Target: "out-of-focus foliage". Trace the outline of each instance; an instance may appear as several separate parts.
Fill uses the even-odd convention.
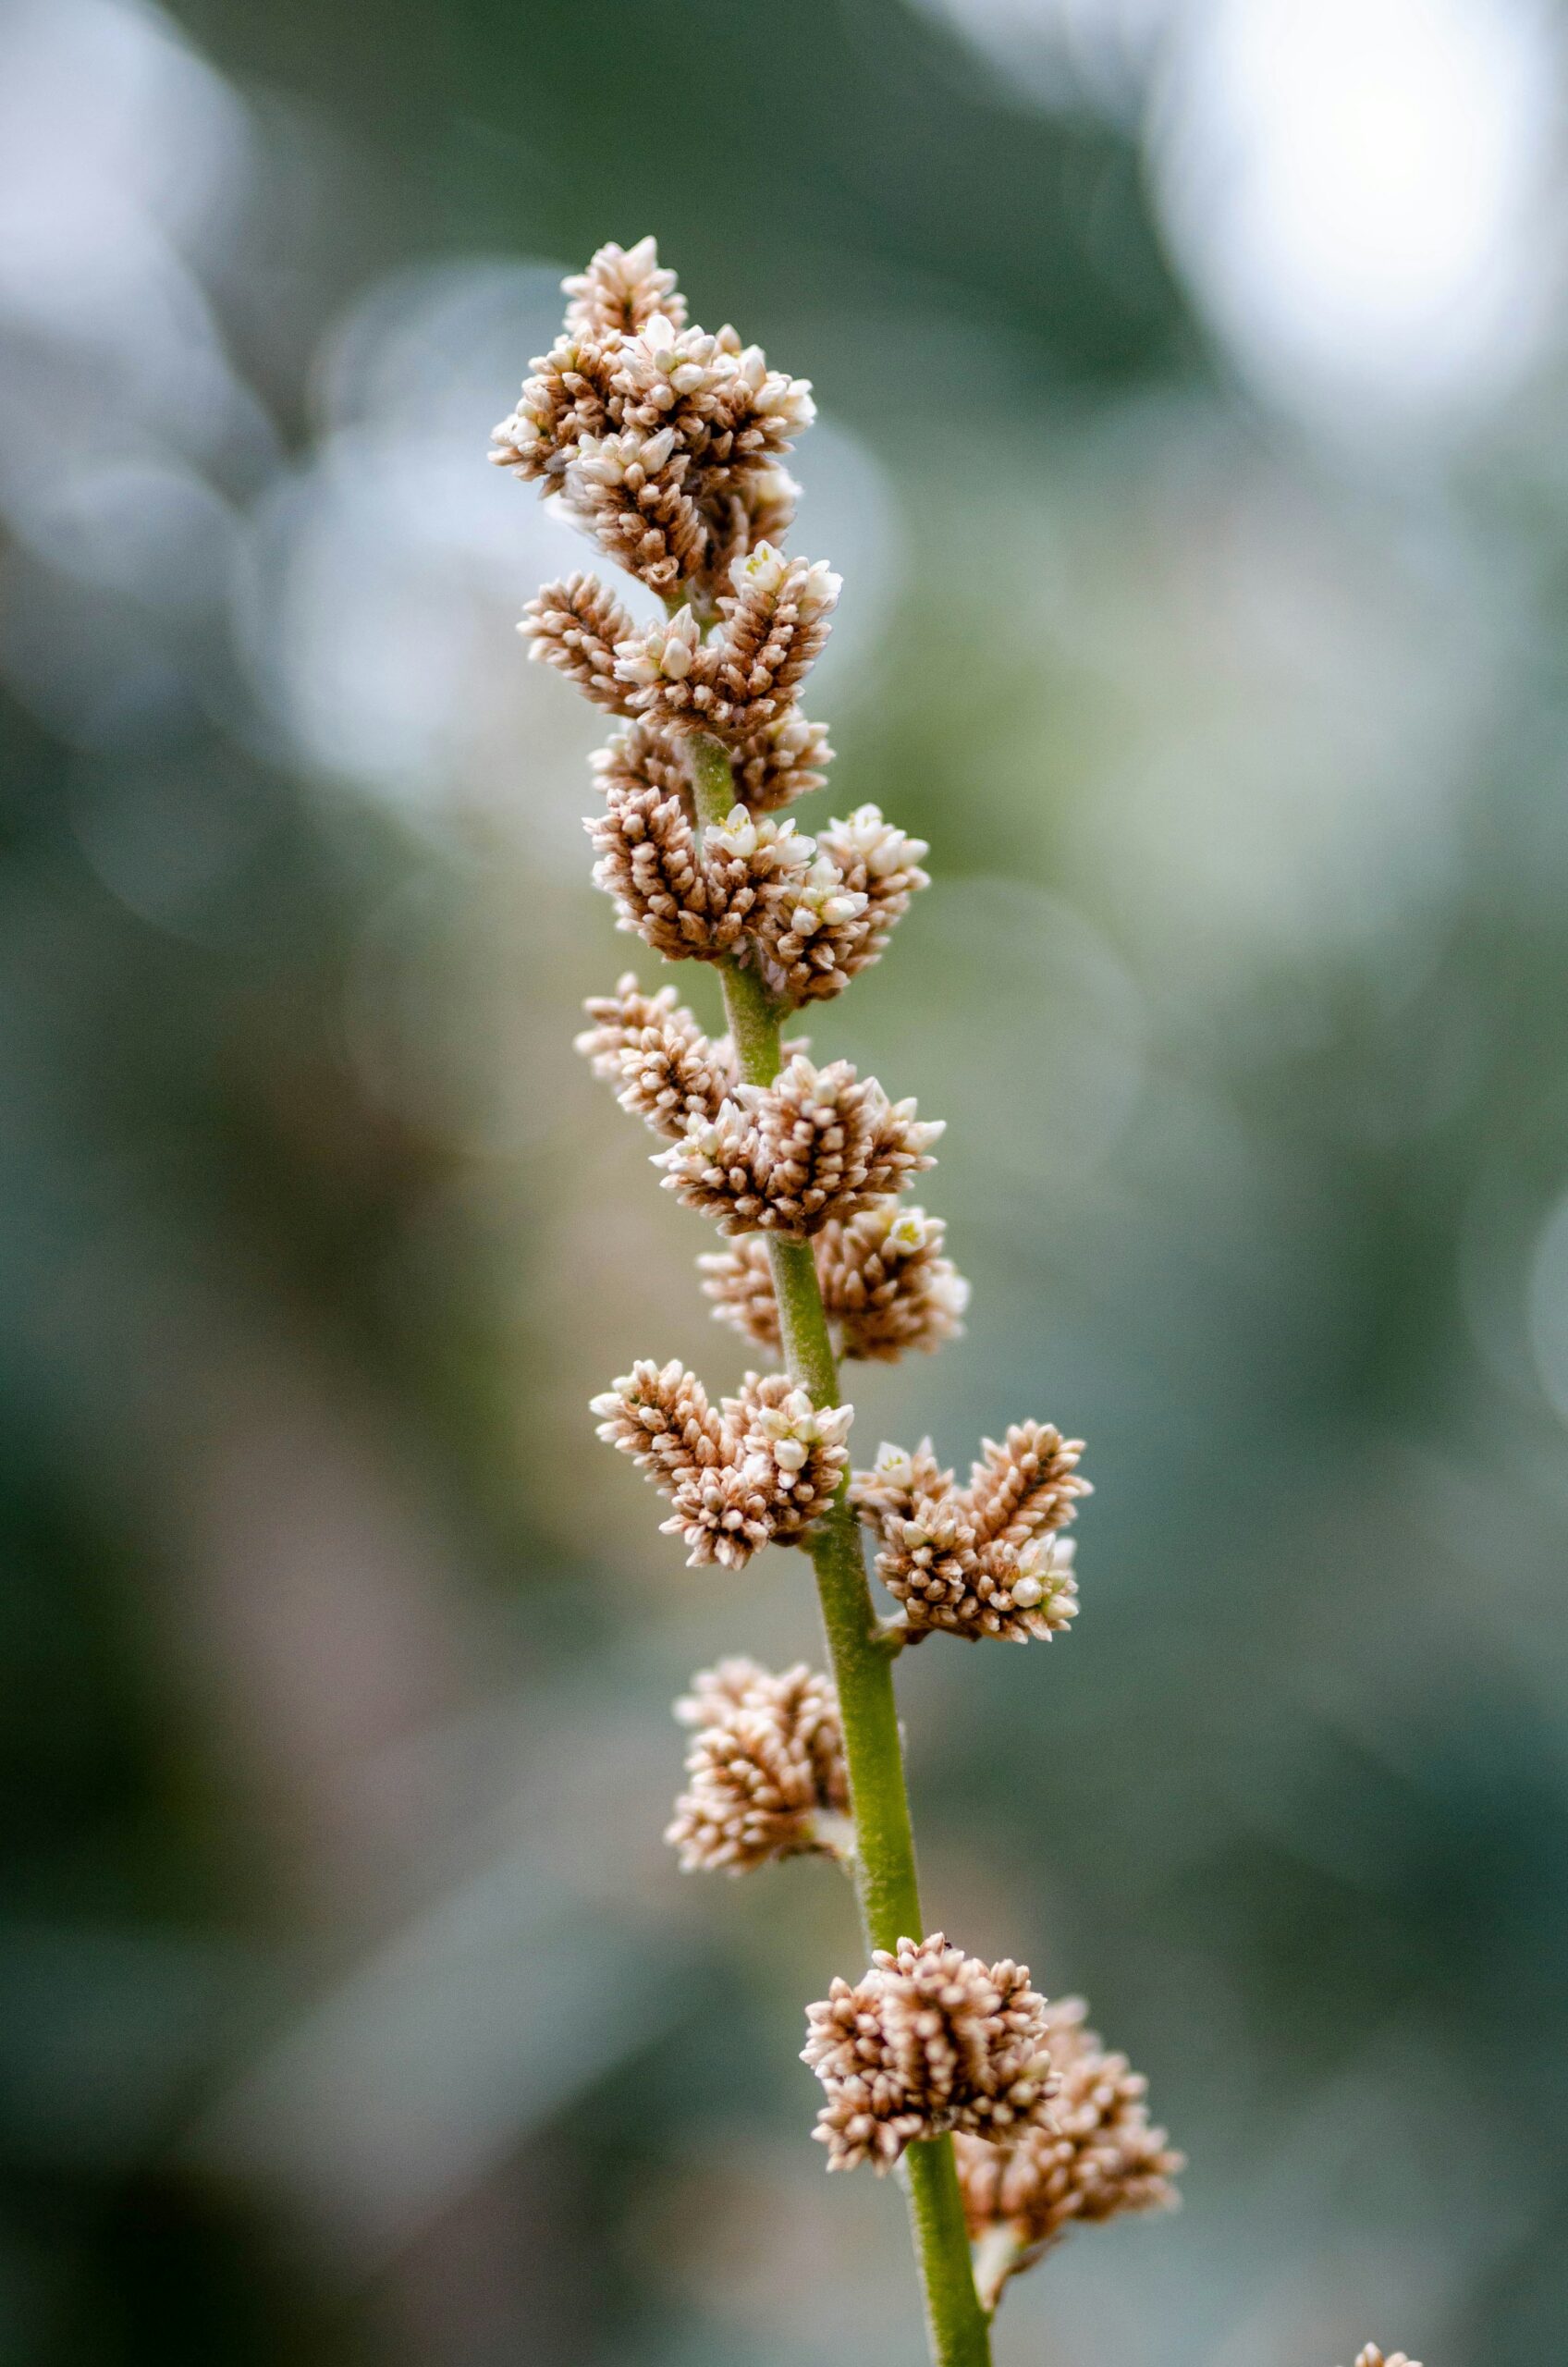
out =
[[[686,1572],[583,1408],[636,1354],[681,1355],[728,1388],[744,1358],[696,1292],[704,1229],[655,1190],[643,1140],[571,1059],[577,1004],[623,964],[580,833],[594,722],[521,658],[511,620],[573,543],[483,451],[588,250],[655,228],[704,321],[731,317],[818,389],[799,542],[848,584],[815,697],[841,753],[822,812],[873,798],[932,843],[936,878],[884,963],[811,1028],[951,1123],[927,1192],[975,1289],[968,1336],[933,1363],[856,1375],[860,1450],[931,1429],[947,1460],[1025,1412],[1087,1435],[1080,1621],[1048,1650],[924,1648],[902,1677],[932,1921],[1088,1998],[1193,2159],[1179,2220],[1081,2236],[1008,2298],[998,2357],[1142,2367],[1325,2367],[1374,2332],[1443,2367],[1537,2367],[1562,2345],[1567,1722],[1561,1647],[1568,1422],[1568,497],[1551,116],[1563,81],[1550,18],[1516,3],[800,0],[795,8],[189,0],[178,23],[135,0],[0,0],[0,1309],[7,1846],[0,1936],[0,2349],[21,2367],[266,2361],[594,2367],[897,2367],[920,2343],[896,2196],[820,2171],[801,2007],[859,1956],[847,1892],[809,1864],[736,1884],[680,1878],[658,1840],[681,1750],[667,1705],[700,1661],[816,1650],[803,1564],[779,1552],[742,1578]]]

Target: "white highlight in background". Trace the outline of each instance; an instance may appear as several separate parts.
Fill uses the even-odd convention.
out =
[[[1243,371],[1271,398],[1352,428],[1459,415],[1507,390],[1537,349],[1559,274],[1554,240],[1546,238],[1561,56],[1550,21],[1537,0],[1219,0],[1180,18],[1153,114],[1152,149],[1158,191],[1176,251],[1197,297]]]

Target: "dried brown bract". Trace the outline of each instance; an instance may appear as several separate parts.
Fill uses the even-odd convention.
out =
[[[574,516],[612,560],[664,595],[669,595],[685,579],[700,574],[707,541],[707,526],[687,485],[691,457],[678,448],[675,430],[668,425],[646,430],[639,427],[578,439],[564,481],[564,500]]]
[[[1050,2126],[1031,2125],[1012,2141],[994,2143],[961,2134],[955,2144],[966,2214],[981,2270],[983,2298],[993,2307],[1005,2278],[1029,2266],[1074,2225],[1173,2207],[1179,2199],[1172,2182],[1184,2159],[1168,2146],[1165,2130],[1149,2125],[1145,2084],[1121,2054],[1106,2053],[1096,2033],[1086,2028],[1082,1999],[1052,2001],[1046,2010],[1046,2041],[1059,2084],[1050,2104]]]
[[[919,1943],[900,1938],[895,1951],[876,1951],[870,1970],[856,1986],[835,1979],[827,1999],[807,2007],[809,2040],[802,2056],[815,2071],[827,2095],[814,2134],[827,2146],[829,2169],[850,2169],[869,2159],[879,2175],[890,2167],[910,2142],[957,2130],[998,2137],[1047,2121],[1054,2087],[1047,2035],[1046,2001],[1029,1987],[1027,1968],[1006,1960],[988,1966],[951,1946],[940,1932]]]
[[[683,1870],[722,1870],[736,1875],[770,1861],[820,1850],[838,1855],[843,1846],[848,1789],[836,1693],[828,1680],[800,1664],[776,1676],[750,1660],[737,1658],[694,1676],[692,1696],[676,1704],[676,1716],[694,1733],[685,1764],[690,1781],[665,1837],[680,1850]]]
[[[826,643],[842,580],[825,564],[788,556],[766,540],[731,563],[729,581],[732,588],[719,598],[724,622],[711,644],[715,654],[715,696],[704,720],[727,740],[739,740],[769,725],[791,710],[795,695]]]
[[[619,336],[569,328],[556,339],[547,354],[535,358],[515,411],[494,429],[490,460],[522,481],[540,481],[545,492],[560,491],[571,456],[582,439],[605,434],[611,426],[612,375]]]
[[[619,796],[651,790],[660,798],[675,798],[681,803],[688,819],[694,822],[685,739],[660,725],[635,719],[588,759],[607,801]]]
[[[944,1252],[946,1223],[918,1208],[884,1201],[864,1210],[822,1243],[818,1262],[828,1308],[844,1355],[858,1359],[892,1362],[909,1350],[928,1354],[962,1332],[962,1318],[970,1298],[969,1285]]]
[[[710,533],[709,569],[714,583],[722,584],[729,580],[735,564],[764,543],[781,544],[793,521],[802,488],[784,467],[777,465],[753,466],[738,472],[728,492],[717,486],[706,504]]]
[[[1076,1471],[1083,1441],[1065,1440],[1052,1426],[1028,1422],[1010,1428],[1002,1443],[986,1440],[967,1489],[956,1488],[951,1472],[938,1469],[927,1440],[913,1453],[884,1445],[872,1471],[854,1474],[851,1498],[882,1541],[876,1571],[901,1607],[913,1638],[936,1628],[974,1639],[988,1636],[1017,1642],[1047,1638],[1066,1626],[1077,1611],[1072,1542],[1057,1534],[1075,1515],[1076,1500],[1091,1490]]]
[[[792,1384],[786,1373],[747,1374],[737,1399],[723,1401],[726,1415],[738,1431],[742,1456],[764,1472],[769,1493],[771,1537],[781,1543],[798,1539],[827,1507],[848,1466],[847,1435],[852,1419],[852,1406],[817,1409],[805,1391]]]
[[[890,1199],[875,1203],[846,1222],[831,1221],[815,1237],[815,1266],[837,1352],[842,1357],[889,1362],[909,1352],[930,1353],[960,1332],[970,1287],[943,1252],[945,1225],[921,1209]],[[751,1234],[698,1259],[705,1294],[715,1302],[715,1316],[760,1346],[777,1351],[781,1340],[766,1241]]]
[[[761,918],[756,933],[761,969],[772,994],[793,1004],[829,998],[842,991],[854,969],[864,965],[858,957],[869,933],[866,920],[869,900],[864,892],[848,889],[830,855],[819,854]]]

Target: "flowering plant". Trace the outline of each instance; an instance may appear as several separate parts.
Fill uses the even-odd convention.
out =
[[[986,1442],[963,1486],[924,1441],[852,1472],[838,1362],[934,1351],[959,1331],[969,1291],[947,1255],[943,1224],[901,1196],[928,1169],[942,1128],[841,1060],[818,1068],[783,1032],[802,1006],[835,996],[880,954],[926,875],[926,849],[867,804],[808,837],[782,811],[824,784],[833,751],[798,702],[829,631],[840,581],[827,566],[784,554],[798,492],[784,461],[814,414],[809,384],[770,370],[760,350],[689,325],[684,300],[649,238],[628,250],[607,244],[566,285],[566,325],[495,435],[494,460],[557,497],[610,559],[657,595],[665,613],[643,629],[598,581],[580,573],[540,591],[522,620],[533,655],[621,723],[594,763],[603,803],[586,825],[619,925],[668,962],[704,961],[717,971],[729,1034],[711,1041],[668,986],[649,995],[631,973],[590,1009],[579,1049],[657,1136],[662,1184],[726,1238],[698,1261],[716,1316],[783,1368],[753,1373],[718,1404],[680,1363],[641,1362],[593,1403],[601,1430],[664,1494],[691,1562],[741,1570],[768,1543],[803,1549],[815,1569],[832,1675],[732,1660],[698,1674],[676,1713],[692,1735],[670,1838],[687,1869],[748,1870],[811,1853],[838,1859],[855,1877],[870,1967],[808,2008],[805,2056],[825,2091],[816,2128],[831,2170],[899,2168],[910,2201],[933,2360],[947,2367],[987,2361],[990,2320],[1006,2284],[1076,2226],[1170,2205],[1182,2160],[1147,2119],[1144,2082],[1088,2029],[1080,2000],[1047,2001],[1011,1959],[988,1965],[924,1928],[893,1687],[895,1656],[935,1634],[1028,1644],[1063,1634],[1078,1610],[1071,1526],[1084,1494],[1080,1441],[1031,1419]],[[866,1535],[894,1613],[878,1617],[864,1565]],[[1411,2367],[1368,2347],[1357,2367]]]

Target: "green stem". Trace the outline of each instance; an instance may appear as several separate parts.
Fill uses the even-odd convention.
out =
[[[855,1836],[857,1890],[868,1947],[892,1950],[900,1937],[925,1937],[889,1650],[878,1637],[857,1521],[845,1481],[810,1539],[810,1549],[839,1702]],[[902,2165],[924,2287],[931,2355],[937,2367],[990,2367],[988,2324],[976,2292],[951,2140],[945,2137],[908,2147]],[[767,1244],[787,1369],[820,1407],[840,1403],[838,1375],[812,1245],[769,1234]],[[781,1067],[780,1012],[755,970],[729,962],[720,971],[726,1012],[743,1079],[769,1085]],[[704,827],[723,821],[735,800],[731,764],[721,743],[703,735],[692,742],[692,778],[698,818]]]

